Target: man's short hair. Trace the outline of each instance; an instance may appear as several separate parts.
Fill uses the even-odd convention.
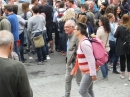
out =
[[[34,6],[33,8],[32,6],[32,10],[35,14],[39,13],[39,6]]]
[[[37,0],[31,0],[31,4],[32,4]]]
[[[8,31],[4,30],[0,31],[0,47],[9,45],[9,44],[14,42],[14,38],[12,33]]]
[[[18,10],[18,5],[11,5],[13,6],[13,10],[14,14],[18,15],[17,14]]]
[[[5,9],[10,12],[13,12],[13,6],[9,4],[7,5],[5,5],[4,8]]]
[[[74,0],[66,0],[69,2],[73,4],[74,4]]]
[[[61,1],[59,5],[60,8],[64,8],[64,2]]]
[[[40,0],[42,4],[42,2],[47,2],[47,0]]]
[[[86,2],[86,4],[81,4],[80,8],[81,7],[84,8],[86,10],[90,9],[89,8],[89,6]]]
[[[67,20],[66,23],[68,23],[68,21],[71,26],[75,26],[75,24],[76,24],[74,20],[70,19],[71,20]]]

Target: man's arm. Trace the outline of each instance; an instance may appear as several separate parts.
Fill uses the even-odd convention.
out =
[[[33,97],[33,93],[31,88],[29,82],[26,70],[23,64],[21,64],[21,67],[19,71],[20,71],[19,74],[18,88],[19,94],[20,92],[21,97]]]
[[[11,25],[9,21],[5,19],[3,19],[5,20],[1,22],[2,30],[6,30],[11,32]]]

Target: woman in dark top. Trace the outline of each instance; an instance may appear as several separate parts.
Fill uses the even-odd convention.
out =
[[[116,31],[114,36],[117,38],[116,43],[116,54],[120,56],[120,63],[121,67],[120,68],[122,73],[120,77],[123,79],[125,78],[125,72],[126,62],[125,62],[127,59],[127,69],[129,77],[129,82],[130,80],[130,49],[126,48],[123,46],[124,42],[124,39],[127,39],[125,37],[129,35],[130,38],[130,17],[126,14],[124,14],[122,18],[122,25],[118,26],[118,27]]]
[[[104,15],[107,7],[108,6],[106,2],[102,2],[101,4],[100,11],[101,15]]]
[[[118,4],[118,6],[115,6],[114,9],[115,23],[116,22],[120,25],[121,24],[121,20],[122,14],[121,8]]]

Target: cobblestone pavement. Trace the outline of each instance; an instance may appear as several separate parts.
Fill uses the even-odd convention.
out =
[[[47,62],[43,64],[45,65],[37,65],[34,61],[33,59],[28,60],[28,62],[33,62],[31,63],[25,63],[25,64],[28,74],[31,86],[33,90],[34,97],[60,97],[64,96],[65,86],[65,56],[60,55],[60,53],[56,52],[54,54],[50,56],[52,58]],[[130,97],[130,81],[128,81],[128,76],[126,76],[126,78],[124,80],[120,79],[119,75],[111,73],[113,72],[111,71],[109,71],[108,81],[105,81],[101,80],[101,73],[99,70],[98,75],[98,79],[95,83],[94,81],[94,89],[95,97]],[[72,82],[72,86],[71,97],[81,97],[78,92],[78,87],[76,83],[75,78],[74,78]],[[37,56],[33,56],[34,60],[36,57]]]

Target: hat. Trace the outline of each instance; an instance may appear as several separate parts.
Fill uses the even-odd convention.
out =
[[[107,7],[108,6],[106,2],[102,2],[101,4]]]
[[[74,10],[75,14],[77,14],[81,13],[80,8],[75,8]]]

